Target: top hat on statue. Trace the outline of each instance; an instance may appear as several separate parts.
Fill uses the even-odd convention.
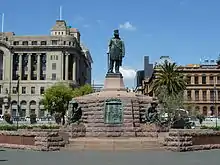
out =
[[[119,30],[115,29],[117,30],[114,30],[114,35],[119,35]]]

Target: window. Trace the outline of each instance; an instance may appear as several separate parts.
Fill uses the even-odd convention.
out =
[[[22,94],[26,94],[26,87],[22,87]]]
[[[42,80],[46,80],[46,74],[42,74],[40,78]]]
[[[202,93],[203,101],[206,101],[207,99],[207,91],[203,91]]]
[[[22,45],[28,45],[28,41],[24,41],[23,40]]]
[[[45,88],[44,87],[40,87],[40,94],[44,94],[45,90]]]
[[[56,80],[56,73],[52,73],[52,80]]]
[[[52,60],[58,60],[58,56],[56,55],[51,55],[50,58]]]
[[[19,41],[15,41],[14,40],[13,45],[19,45]]]
[[[47,43],[47,41],[41,41],[41,45],[46,45]]]
[[[218,89],[217,93],[218,91],[218,101],[220,101],[220,91]]]
[[[31,87],[31,94],[35,94],[35,87]]]
[[[32,45],[37,45],[37,41],[32,41]]]
[[[217,76],[217,84],[220,84],[220,76]]]
[[[199,77],[197,76],[194,77],[194,82],[195,84],[199,84]]]
[[[14,94],[18,93],[17,92],[17,87],[13,87],[12,92]]]
[[[187,99],[190,100],[191,100],[191,91],[189,89],[187,92]]]
[[[56,40],[52,40],[52,45],[58,45],[58,41]]]
[[[206,84],[206,76],[204,75],[202,75],[202,84]]]
[[[56,63],[52,63],[52,70],[56,70]]]
[[[210,84],[214,84],[214,78],[215,77],[211,76],[209,78],[210,83],[209,81]]]
[[[66,41],[64,41],[63,44],[66,45]]]
[[[191,84],[191,76],[187,76],[186,80],[187,84]]]
[[[196,90],[195,93],[195,100],[198,101],[199,101],[199,90]]]
[[[215,98],[214,94],[214,90],[211,90],[210,93],[210,100],[213,101],[214,101],[214,96]]]

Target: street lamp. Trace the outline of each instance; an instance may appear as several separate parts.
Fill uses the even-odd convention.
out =
[[[17,107],[16,116],[17,128],[18,130],[18,124],[19,116],[20,108],[20,104],[19,101],[20,103],[19,95],[20,97],[19,93],[19,89],[20,85],[19,86],[20,80],[20,75],[18,75],[17,88]]]

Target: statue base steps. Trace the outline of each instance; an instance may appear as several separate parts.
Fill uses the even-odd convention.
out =
[[[140,138],[134,137],[136,138],[93,138],[90,137],[86,138],[78,138],[70,139],[70,144],[64,149],[67,150],[97,150],[95,151],[103,150],[107,151],[122,150],[164,150],[162,146],[163,145],[160,145],[157,138]]]

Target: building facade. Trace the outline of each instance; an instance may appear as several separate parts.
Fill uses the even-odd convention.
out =
[[[144,84],[142,84],[144,80],[151,77],[153,72],[153,64],[150,64],[149,60],[149,56],[144,56],[144,68],[143,70],[139,70],[136,72],[135,83],[136,88],[135,89],[136,93],[144,94],[142,93],[145,93],[141,90],[143,89],[142,86]]]
[[[220,68],[218,64],[217,65],[216,60],[204,60],[206,61],[200,64],[191,64],[184,66],[179,66],[179,70],[183,73],[186,79],[187,83],[186,89],[184,92],[184,100],[186,107],[187,110],[192,113],[194,111],[198,112],[205,115],[206,116],[213,116],[217,115],[220,116]],[[156,66],[154,69],[153,77],[143,80],[142,85],[143,90],[146,95],[154,96],[154,94],[150,86],[155,78],[156,78],[157,68]]]
[[[4,114],[5,110],[9,112],[14,116],[19,115],[23,117],[29,116],[31,112],[35,112],[38,117],[44,116],[44,108],[40,102],[41,96],[44,92],[46,88],[58,82],[62,82],[74,86],[83,85],[86,83],[91,83],[91,67],[92,59],[88,49],[83,46],[80,41],[80,33],[77,29],[69,27],[64,20],[58,20],[51,30],[51,34],[47,36],[18,36],[11,32],[0,33],[0,109],[0,114]],[[19,93],[17,92],[18,76],[19,80]],[[18,105],[20,105],[19,112],[18,111]]]

